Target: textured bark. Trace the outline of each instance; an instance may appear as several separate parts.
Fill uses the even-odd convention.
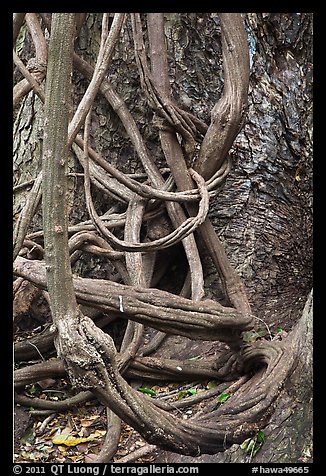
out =
[[[220,14],[223,60],[223,68],[224,84],[222,97],[220,99],[212,109],[210,125],[204,139],[197,161],[195,161],[195,168],[207,178],[211,176],[219,168],[238,133],[241,129],[244,121],[247,104],[247,96],[249,84],[249,58],[247,46],[247,39],[242,20],[237,14],[224,13]]]
[[[292,332],[293,339],[297,340],[297,353],[292,373],[285,386],[281,392],[275,405],[274,412],[268,424],[264,429],[266,440],[262,448],[254,458],[244,452],[239,445],[233,445],[223,453],[213,456],[205,455],[195,458],[165,453],[158,454],[158,460],[167,463],[245,463],[249,462],[262,463],[286,463],[311,462],[313,453],[312,427],[313,423],[312,390],[312,366],[313,330],[312,326],[313,314],[313,291],[309,295],[300,319]]]
[[[119,317],[123,319],[130,319],[170,333],[182,335],[197,340],[219,340],[227,342],[231,342],[239,332],[252,328],[252,316],[242,315],[232,308],[225,307],[216,302],[207,300],[198,302],[187,299],[156,289],[151,289],[139,287],[127,286],[104,280],[75,277],[73,281],[75,295],[78,302],[101,310],[110,313],[119,313]],[[18,276],[26,278],[43,289],[47,288],[44,266],[40,263],[22,258],[17,258],[14,267],[14,273]],[[60,316],[66,315],[60,312]]]
[[[304,316],[312,316],[309,311],[299,320],[307,296],[311,288],[311,179],[312,175],[311,154],[311,53],[312,23],[311,14],[248,14],[244,15],[250,48],[250,79],[246,122],[231,148],[232,168],[222,193],[211,201],[210,224],[197,242],[203,265],[205,294],[229,306],[242,306],[242,312],[246,313],[250,305],[258,327],[267,324],[274,334],[278,326],[291,333],[283,342],[288,348],[288,360],[293,359],[291,377],[276,392],[277,399],[271,407],[270,422],[260,421],[268,439],[252,461],[273,462],[311,461],[311,361],[311,328]],[[217,14],[164,14],[169,73],[173,101],[208,124],[219,123],[219,117],[209,117],[214,104],[223,104],[229,77],[223,78],[224,59],[222,55],[221,32],[225,27]],[[151,111],[144,98],[139,96],[137,69],[129,53],[133,50],[130,20],[126,20],[122,30],[123,41],[118,43],[113,63],[110,67],[108,77],[131,111],[143,136],[147,141],[148,153],[154,158],[158,169],[166,165],[160,146]],[[110,101],[98,96],[93,107],[90,142],[109,162],[125,172],[134,171],[143,173],[143,166],[135,158],[135,141],[123,138],[126,123],[120,124],[123,108],[108,86],[103,83],[100,90],[106,89]],[[219,348],[219,343],[194,341],[180,336],[168,336],[147,366],[138,360],[138,371],[147,372],[156,365],[155,359],[186,359],[198,354],[215,354]],[[16,163],[29,162],[32,156],[24,145],[25,141],[33,145],[33,112],[30,108],[34,96],[31,92],[18,113],[16,124]],[[247,462],[249,457],[236,444],[219,455],[189,458],[169,453],[156,453],[156,461]],[[78,39],[79,55],[93,50],[96,58],[100,15],[88,14]],[[221,253],[212,258],[202,244],[216,241],[214,230],[218,233],[219,240],[236,271],[233,279],[225,281],[221,271],[217,276],[216,267],[222,271]],[[112,265],[92,257],[85,271],[95,278],[112,276]],[[78,207],[72,208],[71,220],[79,221],[84,205],[81,195]],[[110,207],[109,195],[96,204],[103,214]],[[109,307],[119,310],[122,287]],[[85,81],[75,72],[78,88],[83,89]],[[244,104],[240,99],[236,110],[242,116]],[[230,121],[230,135],[239,133]],[[205,146],[208,152],[211,147],[208,134]],[[23,172],[23,167],[16,165],[16,175]],[[300,353],[295,353],[294,340],[300,347]],[[21,206],[19,197],[16,202],[16,214]],[[38,118],[39,105],[37,98],[35,110]],[[31,180],[27,174],[19,183]],[[291,448],[287,447],[288,440],[295,442]],[[150,235],[150,221],[145,231]],[[115,81],[119,77],[125,77],[126,81]],[[246,292],[250,300],[242,300]],[[76,272],[81,270],[79,262]],[[231,72],[237,74],[236,67]]]
[[[254,314],[262,318],[273,329],[281,327],[289,331],[298,320],[312,285],[312,104],[312,16],[308,14],[246,14],[246,22],[250,47],[251,69],[247,120],[231,151],[233,169],[226,182],[224,191],[212,206],[210,217],[225,247],[232,264],[244,280]],[[312,412],[311,363],[308,358],[304,372],[294,371],[290,379],[292,389],[287,385],[281,394],[271,423],[263,430],[269,438],[252,461],[271,462],[312,462]],[[249,457],[235,444],[224,454],[190,460],[193,462],[247,462]],[[210,259],[206,260],[206,283],[210,282],[210,292],[217,296],[221,285],[216,278]],[[187,458],[159,454],[156,460],[171,462],[191,461]],[[309,337],[303,344],[303,359],[311,353],[311,341]],[[178,353],[189,352],[189,346],[178,343]],[[295,388],[301,390],[305,397],[298,399]],[[301,334],[311,336],[311,327]],[[161,349],[168,356],[170,351]]]
[[[49,293],[51,301],[51,309],[53,320],[56,325],[64,320],[67,315],[75,315],[77,306],[73,289],[68,243],[68,214],[66,197],[67,187],[68,130],[70,98],[70,79],[72,67],[72,46],[75,23],[74,14],[67,15],[59,14],[54,16],[54,23],[53,34],[51,38],[45,100],[45,122],[43,160],[42,164],[43,216],[43,222],[45,249],[45,258]],[[63,33],[67,29],[67,38]]]

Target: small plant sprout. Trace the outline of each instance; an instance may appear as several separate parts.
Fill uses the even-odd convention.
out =
[[[259,430],[256,435],[252,438],[249,438],[244,441],[240,446],[241,449],[246,452],[249,456],[249,461],[253,460],[252,459],[257,453],[259,451],[266,440],[266,437],[263,431]]]
[[[149,388],[145,387],[139,387],[137,390],[145,394],[152,396],[156,396],[158,394],[155,391]]]
[[[219,403],[223,403],[227,401],[229,399],[230,395],[231,394],[225,393],[221,393],[217,398],[217,399]]]

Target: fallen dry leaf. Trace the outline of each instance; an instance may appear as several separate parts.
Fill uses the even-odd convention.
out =
[[[93,415],[86,418],[81,419],[80,422],[81,426],[86,427],[90,426],[95,421],[99,419],[101,417],[98,415]]]
[[[90,453],[89,454],[85,456],[85,463],[92,463],[96,462],[96,459],[98,455]]]
[[[93,440],[94,438],[89,436],[85,438],[75,437],[71,435],[66,435],[68,436],[62,435],[56,435],[52,440],[53,443],[59,445],[63,445],[71,447],[83,443]]]

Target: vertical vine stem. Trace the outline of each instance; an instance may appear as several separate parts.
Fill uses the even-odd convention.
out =
[[[14,230],[13,239],[13,260],[15,260],[23,244],[26,234],[29,225],[40,203],[41,195],[42,174],[41,171],[35,180],[32,188],[29,193],[25,204],[16,223]]]
[[[166,99],[171,101],[171,94],[168,71],[167,53],[165,44],[164,25],[163,13],[153,13],[148,15],[148,28],[151,64],[153,79],[156,88],[160,90]],[[193,184],[188,171],[181,147],[178,141],[176,133],[172,128],[160,130],[160,139],[162,148],[168,164],[179,190],[191,189]],[[194,236],[190,235],[187,239],[188,241],[185,248],[190,271],[192,294],[192,299],[199,300],[203,298],[204,294],[204,282],[203,271],[199,254]]]
[[[121,419],[108,407],[106,408],[107,420],[107,431],[103,445],[100,452],[96,457],[95,462],[98,463],[109,461],[115,453],[119,442],[121,430]],[[84,138],[84,155],[85,159],[84,166],[84,182],[85,196],[88,210],[91,205],[92,207],[91,192],[88,146],[89,142],[92,111],[92,103],[90,107],[85,119]],[[106,15],[104,15],[102,24],[105,31],[106,30],[107,20]],[[106,31],[103,32],[101,40],[101,46],[103,46],[106,33]],[[119,269],[125,271],[122,263]],[[108,248],[111,249],[110,245],[107,244]],[[121,275],[124,275],[122,271]]]
[[[199,155],[194,165],[195,170],[199,172],[206,179],[211,177],[222,164],[232,144],[242,127],[247,106],[248,91],[249,85],[249,54],[248,41],[241,14],[237,13],[220,13],[223,63],[224,75],[224,85],[223,94],[213,108],[211,114],[211,122],[205,136],[200,149]]]
[[[73,13],[54,13],[52,21],[52,29],[49,50],[49,56],[45,98],[45,114],[43,160],[42,166],[43,174],[42,190],[43,194],[43,222],[45,246],[45,258],[47,270],[48,287],[51,303],[51,310],[54,323],[58,324],[67,315],[76,315],[77,305],[73,287],[68,244],[68,222],[66,202],[67,184],[66,172],[68,152],[68,136],[70,89],[72,66],[73,40],[75,31],[75,18]]]
[[[92,104],[112,58],[115,47],[118,40],[120,31],[122,27],[125,16],[125,14],[115,13],[109,34],[108,35],[106,26],[102,35],[100,50],[92,79],[69,125],[69,145],[72,144]],[[103,23],[105,26],[105,22],[103,19]]]
[[[248,43],[240,14],[221,14],[221,21],[223,33],[223,63],[226,76],[224,94],[214,107],[212,111],[212,121],[202,144],[198,160],[195,164],[196,170],[200,170],[204,177],[209,178],[221,166],[234,139],[240,129],[247,100],[249,77]],[[250,315],[250,307],[242,281],[231,265],[223,246],[216,233],[209,219],[208,217],[199,228],[197,232],[209,251],[223,283],[225,292],[231,304],[238,310],[246,315]],[[168,67],[164,29],[164,18],[162,13],[149,13],[147,19],[152,73],[155,84],[166,98],[170,100],[171,92],[168,73]],[[172,128],[160,130],[160,139],[165,156],[177,185],[180,190],[190,189],[192,184],[179,142]],[[189,204],[187,206],[188,212],[193,216],[196,212],[196,206]]]
[[[42,82],[46,74],[47,54],[47,45],[37,15],[34,13],[28,13],[24,14],[14,14],[19,16],[16,23],[14,18],[14,61],[20,70],[22,62],[19,59],[15,49],[16,34],[18,35],[18,30],[15,34],[15,28],[21,27],[18,21],[22,21],[25,19],[26,23],[32,38],[35,50],[35,58],[33,58],[33,64],[32,68],[33,72],[27,77],[24,71],[21,71],[25,78],[20,81],[14,86],[13,93],[13,104],[14,108],[18,105],[21,100],[33,87],[35,91],[35,85]],[[20,65],[17,63],[20,61]]]

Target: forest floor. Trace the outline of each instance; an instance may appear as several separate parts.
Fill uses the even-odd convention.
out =
[[[93,462],[95,457],[101,450],[107,430],[106,417],[106,408],[96,400],[77,405],[74,409],[64,412],[35,415],[32,410],[18,405],[15,406],[14,444],[15,448],[14,457],[15,463],[76,463]],[[142,388],[156,393],[155,397],[172,403],[181,399],[185,399],[189,396],[203,392],[217,384],[212,379],[200,382],[189,383],[168,383],[159,385],[151,385],[148,383],[134,382]],[[117,451],[112,460],[118,462],[122,458],[147,445],[141,436],[131,427],[123,422],[121,429],[121,436]],[[24,391],[38,393],[38,398],[58,401],[62,396],[72,394],[65,379],[49,380],[41,382]],[[183,419],[191,418],[197,410],[193,407],[175,413]],[[137,459],[136,462],[148,463],[154,461],[157,456],[155,451]],[[49,387],[41,389],[40,384],[44,385]],[[147,398],[155,398],[150,395],[146,395]]]
[[[30,408],[15,404],[14,411],[14,463],[76,463],[93,462],[95,457],[101,450],[107,432],[106,409],[100,402],[95,399],[85,403],[81,403],[69,411],[57,412]],[[161,382],[134,380],[128,381],[135,390],[140,388],[146,398],[158,398],[170,403],[177,402],[216,386],[217,382],[211,379],[192,382]],[[77,393],[76,389],[71,388],[68,378],[47,378],[26,386],[20,392],[31,398],[35,397],[45,401],[59,401],[71,397]],[[160,346],[160,356],[168,355],[172,358],[204,358],[205,354],[211,354],[220,343],[204,342],[196,342],[177,336],[166,338],[167,343]],[[117,451],[113,458],[115,462],[148,445],[145,440],[131,427],[122,421],[120,442]],[[23,340],[33,335],[38,325],[43,326],[50,316],[46,315],[45,322],[36,322],[32,315],[26,315],[15,323],[16,339]],[[186,419],[193,416],[200,404],[182,410],[174,409],[176,416]],[[155,461],[159,454],[153,450],[150,454],[140,457],[135,461],[146,463]],[[36,363],[37,361],[16,363],[17,368]],[[147,332],[146,339],[151,334]]]
[[[81,403],[72,410],[61,412],[41,412],[37,414],[36,410],[18,405],[14,409],[14,463],[75,463],[92,462],[101,449],[107,432],[106,409],[96,400],[85,403]],[[305,301],[305,296],[294,297],[294,293],[290,292],[281,299],[269,299],[267,306],[265,300],[256,300],[254,312],[259,316],[265,316],[259,327],[260,337],[267,337],[270,332],[274,335],[280,332],[280,338],[290,331],[302,309]],[[195,393],[203,392],[214,385],[214,381],[207,379],[200,382],[150,382],[134,381],[128,382],[135,388],[144,388],[149,390],[145,398],[160,398],[171,403],[187,398]],[[222,343],[206,341],[194,341],[178,336],[171,336],[164,341],[157,355],[163,358],[172,358],[184,359],[215,354]],[[56,379],[48,378],[24,388],[24,394],[30,397],[55,401],[62,400],[75,394],[68,380],[64,378]],[[122,422],[121,435],[117,451],[113,458],[115,462],[131,455],[135,451],[148,445],[143,438],[128,425]],[[20,340],[31,336],[38,326],[43,326],[49,318],[49,314],[42,312],[46,317],[45,322],[38,322],[31,316],[25,316],[16,323],[15,335]],[[164,453],[159,449],[137,459],[137,463],[164,462]],[[174,410],[177,417],[190,418],[196,413],[198,406],[192,406],[182,410]],[[25,362],[17,366],[26,365],[36,362]],[[249,336],[250,339],[258,336]]]

